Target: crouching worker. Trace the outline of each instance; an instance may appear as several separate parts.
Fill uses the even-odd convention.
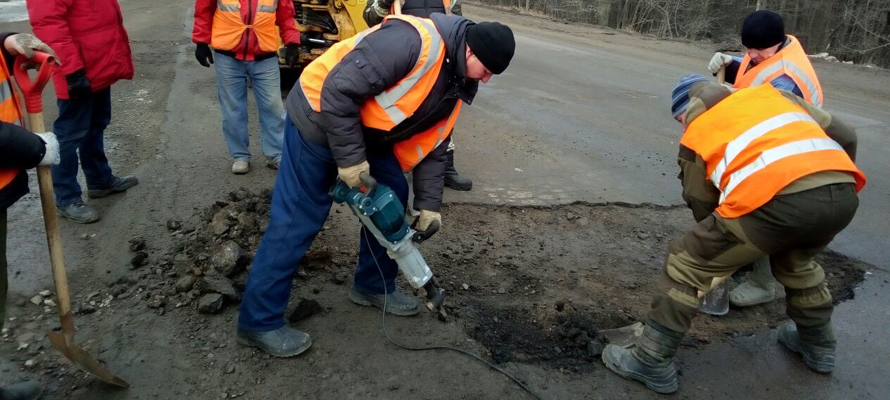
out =
[[[741,89],[732,95],[727,88],[708,83],[704,77],[692,75],[682,79],[673,92],[673,115],[686,128],[680,143],[679,160],[684,197],[699,223],[684,236],[672,242],[642,337],[631,349],[608,345],[602,356],[605,365],[620,376],[642,382],[650,389],[660,393],[671,393],[677,391],[677,373],[672,359],[698,311],[701,294],[742,267],[769,255],[773,274],[786,289],[787,313],[793,321],[778,330],[779,341],[792,351],[801,354],[806,365],[816,372],[829,373],[833,370],[836,344],[831,325],[832,301],[822,268],[813,260],[853,218],[859,203],[857,193],[866,183],[865,175],[855,167],[856,138],[854,132],[835,118],[790,92],[780,91],[769,85]]]
[[[308,66],[285,102],[289,118],[286,126],[281,167],[274,187],[270,224],[256,253],[240,309],[237,338],[240,344],[257,347],[276,357],[296,356],[311,347],[310,335],[287,326],[282,318],[290,295],[292,281],[303,256],[326,220],[333,201],[328,193],[338,177],[351,187],[361,186],[360,176],[365,172],[395,192],[404,207],[409,191],[403,172],[413,170],[414,208],[420,212],[417,230],[426,231],[435,220],[441,222],[440,212],[449,135],[463,103],[471,104],[480,81],[484,83],[507,68],[516,47],[511,29],[498,23],[474,23],[461,17],[433,14],[429,20],[411,16],[390,16],[381,24],[340,42]],[[419,312],[418,302],[395,290],[395,280],[399,268],[371,234],[362,231],[358,264],[349,298],[358,305],[383,307],[386,300],[386,312],[403,317]]]

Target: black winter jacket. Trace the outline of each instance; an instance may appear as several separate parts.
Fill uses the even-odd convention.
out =
[[[0,210],[7,208],[24,195],[29,192],[28,181],[28,176],[25,169],[34,168],[43,159],[46,150],[44,142],[36,135],[19,126],[0,121],[0,169],[20,169],[14,180],[0,190]]]
[[[394,85],[410,73],[420,55],[422,41],[414,28],[403,21],[389,19],[377,30],[367,36],[330,71],[325,80],[321,93],[321,113],[315,113],[304,96],[299,83],[289,93],[286,104],[288,115],[305,138],[313,143],[329,147],[338,167],[349,167],[364,161],[366,146],[389,146],[426,130],[448,116],[459,99],[470,105],[478,88],[478,81],[466,80],[466,30],[473,22],[461,17],[434,13],[431,18],[445,42],[446,60],[433,89],[415,113],[389,132],[377,131],[360,125],[360,109],[365,100],[373,97]],[[413,208],[434,211],[441,210],[447,140],[421,161],[413,170],[415,199]]]

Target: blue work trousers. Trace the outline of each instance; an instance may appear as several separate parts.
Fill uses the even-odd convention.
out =
[[[241,329],[254,332],[274,330],[284,325],[283,315],[289,299],[294,276],[305,253],[326,221],[333,201],[328,192],[337,179],[337,167],[329,149],[306,141],[289,120],[286,123],[282,160],[273,191],[270,223],[254,258],[240,309],[238,325]],[[358,264],[354,279],[354,286],[359,292],[375,294],[394,291],[398,267],[371,233],[361,228],[361,239]],[[370,173],[379,183],[387,186],[395,192],[404,206],[408,196],[408,184],[390,146],[367,150]],[[384,277],[382,280],[377,265],[382,269]]]
[[[247,79],[250,78],[257,107],[263,154],[270,160],[277,160],[280,156],[286,115],[281,97],[279,64],[277,56],[257,61],[249,61],[239,60],[231,56],[216,52],[215,57],[215,67],[217,75],[218,95],[222,116],[222,129],[229,154],[235,160],[250,160],[249,144]]]
[[[53,125],[53,131],[56,135],[60,146],[60,164],[52,168],[53,184],[57,206],[64,207],[82,201],[82,190],[77,180],[78,166],[82,167],[85,176],[88,189],[104,189],[113,184],[115,179],[104,150],[104,131],[111,119],[111,102],[110,87],[81,98],[66,100],[58,100],[59,115]]]

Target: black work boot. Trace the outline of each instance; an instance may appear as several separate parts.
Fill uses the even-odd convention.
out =
[[[285,325],[277,329],[271,331],[261,332],[251,332],[243,330],[239,328],[237,332],[237,343],[251,347],[257,347],[275,357],[290,357],[298,355],[307,350],[312,344],[310,336],[306,333]]]
[[[684,336],[683,333],[673,331],[650,320],[646,323],[642,335],[634,345],[628,348],[611,344],[607,345],[602,354],[602,359],[607,368],[624,378],[638,381],[644,383],[649,389],[662,394],[669,394],[678,390],[677,371],[672,358],[676,353]]]
[[[836,343],[830,322],[814,327],[807,328],[797,327],[793,321],[780,328],[778,332],[778,341],[790,350],[802,355],[804,363],[812,370],[824,374],[829,374],[834,370]]]
[[[42,388],[35,382],[31,380],[0,387],[0,400],[33,400],[38,398],[42,392]]]
[[[472,180],[471,180],[460,175],[456,170],[454,164],[454,151],[447,151],[446,154],[447,158],[445,172],[445,186],[458,191],[468,191],[472,189]]]

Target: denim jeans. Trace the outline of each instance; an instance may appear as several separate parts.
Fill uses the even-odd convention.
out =
[[[229,154],[235,160],[250,160],[249,148],[247,78],[251,81],[257,105],[262,142],[262,151],[267,158],[276,160],[280,159],[285,119],[286,115],[281,97],[280,84],[280,75],[277,56],[258,61],[245,61],[217,52],[215,56],[215,67],[217,75],[218,95],[222,116],[222,128]]]
[[[82,98],[66,100],[58,100],[59,116],[54,123],[53,128],[60,145],[60,164],[52,168],[53,185],[56,197],[57,206],[62,207],[82,201],[82,190],[77,181],[78,165],[82,166],[88,189],[103,189],[111,185],[115,179],[105,154],[104,143],[104,131],[111,119],[111,100],[110,87]]]
[[[333,202],[328,192],[337,179],[337,167],[329,149],[306,141],[288,120],[285,136],[285,149],[273,192],[270,223],[255,255],[241,305],[238,326],[246,331],[259,332],[273,330],[284,325],[283,315],[289,299],[294,277],[299,268],[302,258],[326,220]],[[395,289],[395,279],[398,273],[398,267],[371,233],[361,228],[359,258],[354,278],[354,287],[363,293],[374,294],[392,293]],[[408,195],[408,185],[391,147],[369,147],[366,154],[372,176],[381,184],[390,187],[405,206]],[[357,228],[359,220],[354,219]]]

